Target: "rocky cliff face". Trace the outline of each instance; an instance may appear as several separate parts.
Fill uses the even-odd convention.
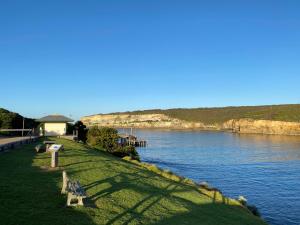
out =
[[[107,114],[105,115],[98,115],[88,116],[81,118],[81,121],[88,126],[106,126],[118,128],[158,128],[181,129],[192,129],[215,130],[228,130],[239,133],[269,134],[292,135],[300,135],[300,123],[292,122],[273,121],[263,120],[242,119],[236,120],[230,120],[225,122],[221,124],[206,124],[199,122],[190,122],[181,120],[167,116],[163,114],[144,114],[140,115],[118,114]]]
[[[233,132],[242,133],[251,133],[270,134],[291,135],[300,135],[300,123],[292,122],[275,121],[263,120],[241,119],[239,120],[232,120],[228,122],[232,127]]]
[[[89,116],[81,118],[81,121],[88,126],[98,125],[101,126],[106,126],[122,128],[130,127],[135,128],[160,128],[181,129],[216,129],[216,126],[212,125],[206,125],[202,123],[198,122],[189,122],[169,117],[163,114],[148,114],[140,115],[118,114],[119,115],[111,114],[106,115],[97,115]]]

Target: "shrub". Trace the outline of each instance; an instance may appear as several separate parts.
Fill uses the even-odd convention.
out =
[[[127,156],[131,157],[131,159],[140,161],[140,159],[138,153],[135,148],[136,147],[130,146],[128,146],[122,147],[121,146],[119,147],[112,152],[113,154],[114,155],[122,158]]]
[[[138,153],[135,148],[134,146],[120,146],[118,143],[118,138],[119,138],[117,130],[113,128],[103,127],[101,128],[97,127],[93,127],[89,129],[87,136],[87,140],[88,144],[92,146],[97,148],[101,148],[103,150],[111,153],[114,155],[122,158],[128,156],[132,159],[135,160],[139,161],[140,159]]]
[[[100,128],[95,126],[95,127],[90,128],[87,135],[87,141],[91,146],[101,148],[106,151],[111,152],[111,153],[118,148],[117,139],[118,141],[118,132],[117,130],[113,128],[103,127]]]

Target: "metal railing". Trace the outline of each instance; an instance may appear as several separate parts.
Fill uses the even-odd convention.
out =
[[[24,137],[24,132],[28,132],[27,133],[25,136],[32,136],[34,129],[0,129],[0,132],[22,132],[22,137],[23,135]]]

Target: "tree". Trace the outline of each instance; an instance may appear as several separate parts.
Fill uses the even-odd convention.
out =
[[[1,108],[0,109],[0,128],[5,129],[19,129],[23,128],[23,118],[25,121],[24,120],[25,128],[31,129],[37,127],[38,124],[34,119],[26,118],[17,113],[11,112],[5,109]],[[13,132],[12,132],[8,134],[11,135],[18,134]]]
[[[83,141],[81,142],[86,143],[87,139],[87,129],[85,125],[80,121],[78,121],[74,124],[74,128],[77,132],[77,135],[78,141]]]

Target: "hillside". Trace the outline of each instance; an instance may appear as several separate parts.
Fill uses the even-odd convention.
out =
[[[156,128],[179,129],[191,129],[214,130],[226,130],[238,133],[274,134],[283,135],[300,135],[300,105],[275,105],[271,106],[247,106],[235,107],[213,108],[180,109],[154,110],[137,111],[95,115],[82,117],[81,119],[84,124],[90,127],[95,125],[98,126],[106,126],[120,128]]]
[[[137,165],[77,143],[56,138],[56,142],[64,144],[65,150],[59,153],[59,170],[49,169],[50,157],[48,153],[35,154],[34,145],[23,146],[19,149],[0,155],[0,185],[1,189],[0,196],[1,201],[0,208],[0,216],[2,224],[11,225],[21,224],[26,225],[52,225],[121,224],[152,224],[177,225],[188,224],[211,225],[261,225],[266,224],[260,219],[254,216],[234,201],[226,198],[219,199],[215,193],[207,193],[194,186],[168,179]],[[61,170],[66,170],[70,177],[75,180],[79,180],[87,192],[88,198],[86,202],[86,207],[65,208],[66,196],[60,193],[62,182]]]
[[[26,118],[17,113],[1,108],[0,109],[0,129],[18,129],[22,128],[23,124],[23,118],[25,118],[25,128],[31,128],[35,127],[37,123],[36,123],[34,119]]]
[[[223,123],[229,120],[234,119],[242,119],[247,118],[257,120],[270,120],[277,121],[296,122],[300,122],[300,104],[290,104],[286,105],[276,105],[254,106],[225,107],[215,108],[196,108],[186,109],[182,108],[161,110],[161,109],[148,110],[116,113],[111,114],[128,114],[132,115],[151,114],[162,114],[166,115],[170,117],[192,122],[201,122],[205,124]]]

